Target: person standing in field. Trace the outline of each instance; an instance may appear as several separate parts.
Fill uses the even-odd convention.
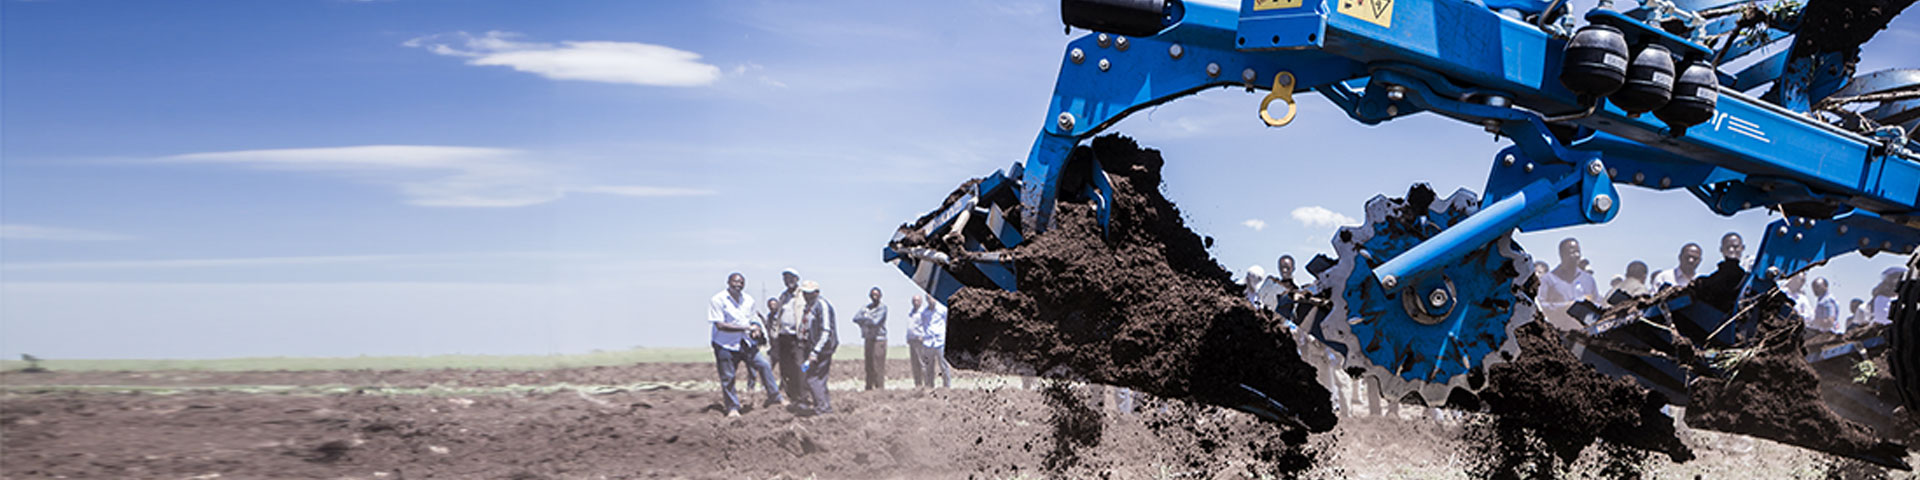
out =
[[[888,310],[882,301],[883,292],[877,285],[869,290],[870,303],[857,312],[852,320],[861,328],[864,348],[866,390],[884,389],[887,340],[886,322]]]
[[[951,388],[952,368],[944,357],[946,326],[946,307],[929,297],[925,297],[925,307],[918,309],[913,315],[915,327],[922,336],[920,358],[915,367],[919,371],[917,375],[925,375],[927,387],[933,387],[935,377],[941,378],[941,386]]]
[[[752,296],[743,292],[746,280],[743,274],[735,272],[728,276],[727,289],[714,295],[709,301],[708,320],[712,327],[710,336],[723,396],[723,406],[728,417],[738,417],[741,406],[735,389],[736,365],[744,362],[773,386],[767,362],[758,355],[756,347],[752,346],[748,332],[753,328],[751,314]],[[769,388],[768,404],[779,403],[781,399],[777,388]]]
[[[1539,284],[1540,305],[1549,324],[1563,330],[1574,330],[1582,327],[1583,323],[1566,312],[1572,305],[1581,300],[1595,301],[1600,293],[1590,272],[1581,267],[1584,258],[1577,238],[1567,237],[1559,243],[1560,264],[1546,275]]]
[[[774,354],[780,367],[779,372],[780,383],[786,387],[785,396],[804,406],[812,396],[807,392],[802,365],[805,359],[805,350],[801,341],[800,317],[799,313],[800,275],[796,270],[790,268],[781,272],[786,289],[776,297],[780,305],[769,314],[775,319],[771,326],[775,335],[773,342]]]
[[[1698,267],[1702,260],[1702,247],[1696,243],[1687,243],[1681,248],[1677,257],[1677,265],[1672,269],[1656,272],[1651,281],[1650,285],[1653,293],[1658,293],[1666,289],[1686,287],[1698,276]]]
[[[911,307],[909,313],[909,326],[906,336],[909,354],[909,369],[913,377],[916,388],[929,387],[931,383],[930,379],[922,369],[924,333],[918,320],[923,308],[923,296],[914,294],[911,298]]]
[[[800,319],[799,328],[801,344],[804,351],[804,358],[800,365],[810,392],[811,404],[800,413],[807,415],[820,415],[832,412],[827,386],[833,356],[838,346],[837,327],[834,310],[830,303],[821,296],[819,283],[810,280],[801,284],[802,299],[796,308]]]

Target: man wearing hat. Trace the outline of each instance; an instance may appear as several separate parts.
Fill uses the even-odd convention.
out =
[[[816,415],[830,413],[831,409],[827,387],[832,357],[838,346],[837,329],[834,310],[830,303],[820,295],[820,287],[817,282],[809,280],[802,283],[800,287],[802,298],[795,307],[800,322],[798,326],[799,338],[804,350],[804,358],[799,363],[810,391],[810,405],[800,407],[803,414]]]

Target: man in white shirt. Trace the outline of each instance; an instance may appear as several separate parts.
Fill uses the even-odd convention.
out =
[[[1669,288],[1679,288],[1686,287],[1698,274],[1697,269],[1702,260],[1702,248],[1696,243],[1687,243],[1681,249],[1677,259],[1678,264],[1675,268],[1661,271],[1655,274],[1650,285],[1654,294]]]
[[[920,362],[916,367],[927,380],[927,386],[932,387],[935,376],[942,380],[942,387],[951,388],[952,368],[944,357],[947,308],[929,296],[924,298],[924,306],[919,306],[916,311],[910,313],[914,323],[914,328],[921,336],[921,347]]]
[[[728,288],[716,294],[710,299],[707,318],[712,327],[710,337],[716,361],[723,398],[723,404],[727,417],[737,417],[741,407],[735,386],[737,364],[744,362],[769,383],[767,404],[775,404],[781,401],[779,390],[771,377],[770,368],[767,362],[750,343],[749,331],[752,327],[753,298],[744,292],[746,280],[743,274],[735,272],[728,275]]]
[[[1843,335],[1846,330],[1847,324],[1841,316],[1837,301],[1829,295],[1829,281],[1823,277],[1816,277],[1812,282],[1812,290],[1815,300],[1814,312],[1808,324],[1809,329],[1815,330],[1836,335]]]
[[[1539,289],[1540,303],[1550,324],[1564,330],[1579,329],[1583,324],[1567,313],[1568,309],[1579,300],[1598,301],[1599,292],[1591,273],[1581,268],[1582,256],[1578,240],[1571,236],[1559,243],[1560,264],[1541,280]]]

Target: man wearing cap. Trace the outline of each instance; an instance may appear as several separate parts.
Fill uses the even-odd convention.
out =
[[[712,326],[710,335],[723,396],[723,406],[728,417],[738,417],[741,406],[735,389],[736,365],[743,361],[769,383],[767,403],[772,405],[781,401],[779,390],[770,377],[769,366],[750,343],[749,332],[752,327],[752,296],[743,292],[746,281],[743,274],[735,272],[728,275],[727,289],[713,296],[709,303],[708,320]]]
[[[801,283],[802,300],[796,305],[799,321],[799,339],[804,350],[804,357],[800,363],[809,391],[810,405],[804,407],[801,413],[811,415],[831,413],[827,384],[831,363],[831,358],[837,349],[838,343],[834,310],[830,303],[820,295],[820,287],[817,282],[809,280]]]
[[[883,389],[885,380],[885,371],[887,331],[885,325],[887,318],[887,308],[882,302],[882,291],[877,285],[869,290],[870,303],[859,310],[853,318],[853,322],[861,328],[864,347],[866,390]]]
[[[810,397],[805,386],[802,367],[805,355],[800,339],[798,301],[801,294],[799,289],[801,282],[798,271],[789,267],[781,272],[786,289],[776,296],[779,305],[768,314],[772,321],[768,326],[773,332],[773,363],[778,366],[780,383],[786,387],[785,395],[793,402],[806,403]]]

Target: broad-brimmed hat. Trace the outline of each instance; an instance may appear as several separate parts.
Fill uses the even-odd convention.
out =
[[[814,293],[818,292],[820,288],[818,282],[811,280],[801,282],[799,288],[802,293]]]

